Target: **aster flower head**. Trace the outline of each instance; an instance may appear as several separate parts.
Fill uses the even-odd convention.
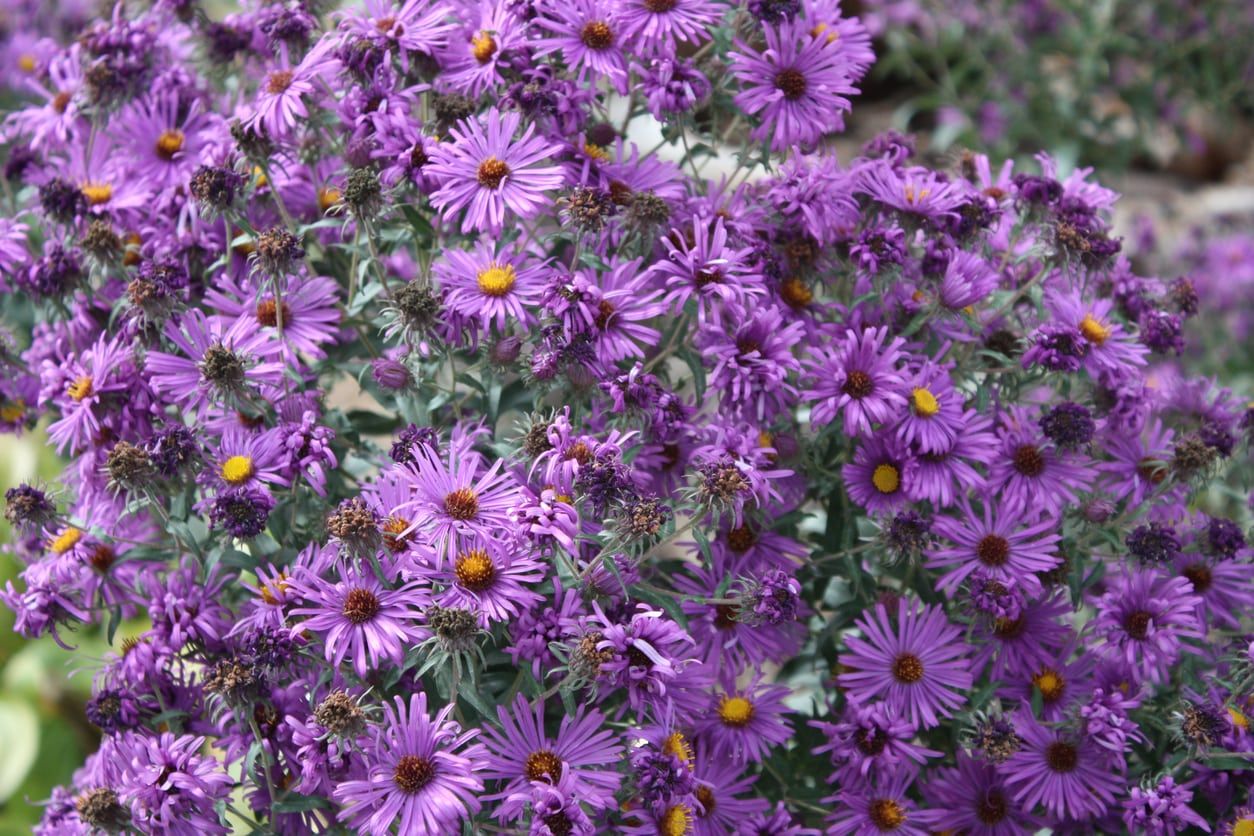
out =
[[[336,570],[339,580],[328,580],[307,569],[300,569],[287,582],[291,590],[303,600],[304,605],[292,609],[292,616],[307,616],[301,623],[304,629],[320,635],[326,660],[337,667],[351,657],[354,672],[362,678],[385,662],[399,663],[406,648],[429,637],[430,631],[416,623],[429,600],[429,594],[415,584],[406,584],[394,589],[387,588],[374,576],[341,563]]]
[[[912,781],[910,775],[899,775],[873,782],[858,782],[842,788],[838,793],[823,801],[834,806],[829,816],[830,825],[827,832],[836,836],[874,836],[878,834],[894,834],[898,836],[928,836],[942,820],[943,812],[918,809],[917,804],[906,795]]]
[[[810,725],[825,735],[827,742],[813,750],[814,754],[828,753],[832,764],[837,770],[834,776],[845,784],[901,774],[915,775],[929,757],[939,757],[941,753],[915,744],[916,727],[900,714],[894,714],[888,702],[865,703],[851,702],[847,706],[838,723],[811,721]]]
[[[361,751],[365,762],[365,777],[341,782],[333,790],[334,797],[343,807],[338,818],[363,832],[378,836],[389,833],[394,823],[404,832],[445,833],[480,810],[479,795],[485,788],[479,774],[487,765],[482,745],[472,743],[479,730],[464,731],[449,716],[455,706],[447,705],[433,717],[428,713],[426,693],[412,695],[407,705],[400,696],[391,703],[384,703],[382,720],[372,731],[368,742]]]
[[[1006,786],[1016,802],[1028,808],[1040,805],[1055,816],[1086,820],[1103,814],[1115,800],[1122,788],[1121,763],[1083,736],[1072,735],[1067,729],[1048,728],[1025,714],[1016,715],[1017,730],[1023,742],[1022,748],[1003,766],[1002,773]]]
[[[666,705],[669,701],[668,691],[690,660],[685,653],[694,640],[678,625],[661,612],[641,603],[625,624],[607,617],[594,602],[594,608],[601,637],[595,648],[610,657],[600,664],[599,675],[610,686],[627,690],[629,704],[636,709],[649,705]]]
[[[740,41],[731,55],[732,71],[742,87],[735,100],[737,105],[762,121],[751,134],[756,141],[769,141],[773,150],[782,151],[795,146],[813,146],[827,131],[844,129],[843,114],[852,107],[848,96],[859,92],[853,83],[861,73],[847,59],[842,45],[811,35],[805,22],[791,21],[763,27],[767,48],[761,53]]]
[[[489,753],[484,777],[505,782],[499,792],[490,798],[503,799],[495,814],[504,821],[522,816],[531,784],[538,781],[562,786],[593,807],[605,807],[613,803],[613,795],[622,779],[612,767],[621,758],[623,751],[611,731],[603,727],[605,717],[597,710],[577,710],[575,714],[564,716],[555,736],[546,732],[544,701],[539,701],[533,706],[520,694],[512,706],[496,708],[501,729],[488,728],[483,739]]]
[[[963,693],[973,682],[971,667],[963,647],[957,643],[961,631],[947,620],[941,608],[901,598],[892,619],[883,604],[877,604],[873,612],[865,614],[856,622],[864,637],[847,637],[848,654],[841,654],[841,663],[852,670],[840,675],[839,680],[854,699],[865,702],[882,695],[888,704],[908,717],[913,726],[927,728],[939,725],[940,717],[951,715],[965,700]]]
[[[558,166],[537,165],[555,154],[560,147],[535,134],[535,124],[529,124],[519,139],[514,139],[520,123],[519,113],[503,113],[493,109],[488,112],[485,120],[467,119],[450,130],[452,141],[440,144],[423,171],[441,185],[431,196],[432,204],[448,219],[465,210],[461,226],[462,232],[481,231],[497,234],[502,231],[508,213],[524,220],[542,213],[550,202],[543,193],[560,188],[565,177]]]
[[[1186,651],[1193,652],[1184,642],[1201,638],[1197,614],[1200,601],[1193,593],[1189,580],[1150,568],[1126,571],[1115,578],[1097,604],[1098,612],[1093,624],[1094,632],[1104,640],[1097,651],[1114,663],[1121,665],[1137,681],[1162,682],[1170,666]]]
[[[576,81],[581,82],[589,76],[606,78],[622,95],[627,93],[627,79],[626,56],[622,45],[627,34],[621,22],[618,8],[602,0],[575,0],[573,2],[552,6],[538,21],[539,27],[550,34],[537,42],[538,55],[560,53],[565,63],[577,71]]]
[[[1026,594],[1035,595],[1042,588],[1037,574],[1053,569],[1059,561],[1054,549],[1060,539],[1057,519],[1048,517],[1022,529],[1018,524],[1019,516],[997,505],[991,497],[985,497],[981,517],[964,497],[961,507],[965,517],[961,522],[950,517],[937,517],[933,528],[938,535],[953,542],[955,547],[933,551],[928,566],[948,569],[937,587],[952,594],[957,585],[981,567],[985,577],[1021,586]]]
[[[699,741],[705,745],[713,757],[726,758],[737,764],[762,761],[772,747],[780,745],[789,738],[793,727],[785,715],[789,712],[782,701],[792,692],[787,687],[763,682],[759,674],[741,688],[733,682],[724,681],[711,697],[696,726]]]
[[[435,266],[434,272],[444,291],[445,303],[450,311],[465,317],[479,319],[485,328],[494,324],[498,331],[505,331],[512,326],[526,326],[535,319],[528,308],[538,303],[541,290],[540,281],[542,268],[529,262],[526,256],[509,246],[502,247],[491,241],[482,238],[472,252],[450,250],[445,252],[443,260]]]
[[[880,327],[857,331],[849,328],[842,337],[827,346],[811,360],[815,377],[812,386],[804,395],[816,403],[811,412],[811,420],[817,427],[831,423],[838,414],[843,414],[845,433],[850,436],[869,434],[875,424],[887,424],[906,409],[907,381],[897,368],[905,341],[900,338],[888,339],[888,328]]]
[[[215,802],[228,796],[234,782],[217,761],[202,753],[205,738],[164,732],[157,736],[131,731],[118,740],[116,754],[120,772],[117,781],[117,799],[130,808],[133,824],[147,829],[172,831],[181,828],[192,828],[201,833],[225,834],[229,832],[213,810]]]

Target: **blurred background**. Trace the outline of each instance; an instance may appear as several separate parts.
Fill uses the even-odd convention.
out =
[[[835,147],[842,161],[856,154],[864,141],[886,129],[912,134],[921,154],[958,165],[967,149],[1028,163],[1037,149],[1052,153],[1065,171],[1077,165],[1094,166],[1101,182],[1122,192],[1116,223],[1138,272],[1170,279],[1188,271],[1223,319],[1212,322],[1211,333],[1191,335],[1192,369],[1221,373],[1248,389],[1252,366],[1234,335],[1254,333],[1254,79],[1254,1],[1237,0],[845,0],[843,12],[862,17],[874,39],[877,62]],[[96,746],[96,732],[82,717],[94,664],[105,653],[104,631],[65,635],[79,650],[69,655],[50,639],[27,641],[12,632],[13,615],[0,606],[0,836],[28,832],[41,813],[30,801],[45,799]],[[113,4],[87,0],[0,0],[0,115],[22,104],[23,49],[43,35],[68,44],[84,23],[110,14]],[[61,465],[39,428],[20,437],[0,436],[0,491],[27,480],[54,484]],[[20,568],[8,552],[9,526],[0,518],[0,585],[15,579]],[[214,19],[246,8],[228,0],[208,0],[199,6]]]

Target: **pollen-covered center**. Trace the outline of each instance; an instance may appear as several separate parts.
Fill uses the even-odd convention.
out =
[[[650,12],[656,14],[662,14],[671,11],[676,5],[677,0],[644,0],[643,5]]]
[[[279,95],[283,93],[291,86],[294,77],[292,72],[287,70],[280,70],[270,74],[267,80],[266,87],[267,92],[273,95]]]
[[[1091,314],[1086,314],[1079,323],[1078,328],[1081,333],[1089,343],[1099,346],[1103,345],[1110,336],[1110,329],[1105,326],[1096,318]]]
[[[496,42],[488,32],[481,31],[471,40],[472,54],[478,63],[482,64],[486,64],[498,50],[498,46]]]
[[[891,464],[881,463],[873,470],[871,481],[875,488],[882,494],[894,494],[900,487],[900,474],[897,468]]]
[[[940,408],[938,401],[934,394],[925,388],[920,387],[914,389],[912,393],[912,401],[915,413],[920,417],[929,418],[934,416],[939,412]]]
[[[987,534],[976,545],[975,550],[977,557],[984,565],[992,567],[1000,567],[1007,563],[1010,553],[1010,545],[1008,539],[995,534]]]
[[[720,701],[718,712],[720,718],[725,725],[739,728],[748,724],[754,716],[755,708],[751,701],[741,696],[723,696]]]
[[[69,526],[50,542],[49,547],[51,551],[58,554],[62,554],[73,548],[83,538],[83,532],[79,529],[73,526]]]
[[[1058,701],[1064,694],[1066,683],[1065,678],[1057,671],[1051,668],[1044,668],[1032,677],[1033,684],[1040,690],[1044,702],[1051,703]]]
[[[782,92],[785,98],[789,100],[796,100],[805,94],[807,87],[807,81],[804,74],[796,69],[788,68],[777,73],[774,80],[775,87]]]
[[[400,552],[406,548],[409,537],[405,532],[411,524],[410,520],[397,515],[392,515],[385,520],[382,526],[384,543],[391,552]]]
[[[248,481],[255,474],[255,467],[251,457],[244,455],[235,455],[228,458],[220,467],[220,474],[224,481],[232,485],[239,485]]]
[[[430,760],[421,756],[407,755],[399,759],[394,769],[393,781],[401,791],[407,794],[415,794],[429,784],[434,778],[436,774],[436,765]]]
[[[455,520],[464,521],[474,519],[478,513],[479,507],[479,502],[474,490],[468,487],[464,487],[453,491],[446,495],[444,502],[444,508],[447,514]]]
[[[277,327],[281,310],[283,324],[288,327],[292,322],[290,307],[284,302],[280,305],[273,299],[264,299],[258,302],[255,311],[256,318],[261,325],[268,327]]]
[[[89,205],[98,206],[107,203],[113,197],[113,188],[111,184],[98,182],[86,182],[79,188]]]
[[[474,592],[481,592],[491,587],[495,579],[496,569],[493,560],[487,551],[483,549],[471,549],[458,557],[455,563],[455,573],[458,583],[464,588]]]
[[[80,376],[68,385],[66,391],[67,395],[76,402],[80,402],[93,394],[94,388],[93,379],[89,376]]]
[[[185,142],[185,134],[179,129],[169,129],[161,133],[156,142],[155,149],[157,155],[162,159],[169,161],[173,160],[174,156],[183,149]]]
[[[1181,573],[1192,585],[1195,592],[1200,593],[1204,593],[1211,587],[1213,580],[1213,574],[1209,566],[1203,563],[1196,563],[1184,568]]]
[[[1033,477],[1039,476],[1045,470],[1045,459],[1037,446],[1030,444],[1018,446],[1013,455],[1013,467],[1024,476]]]
[[[1061,773],[1067,773],[1075,770],[1078,764],[1078,751],[1074,745],[1061,741],[1048,745],[1045,754],[1045,759],[1048,766],[1051,770]]]
[[[372,591],[362,588],[354,588],[346,595],[342,609],[342,613],[352,624],[362,624],[372,619],[378,612],[380,608],[378,599]]]
[[[892,674],[897,681],[904,684],[912,684],[921,680],[924,675],[924,666],[919,657],[911,653],[904,653],[897,656],[893,663]]]
[[[876,827],[883,831],[891,831],[900,827],[907,821],[907,813],[901,805],[892,799],[881,798],[873,801],[868,808],[868,816]]]
[[[659,836],[684,836],[691,832],[692,817],[690,809],[686,805],[680,804],[669,808],[661,818],[658,824]]]
[[[546,749],[533,752],[527,756],[524,767],[525,775],[529,781],[536,781],[544,779],[554,782],[558,780],[561,774],[562,760],[552,751]]]
[[[508,294],[515,284],[518,277],[513,266],[508,264],[500,265],[493,263],[487,269],[480,271],[477,275],[477,285],[482,293],[491,297],[500,297]]]
[[[862,371],[855,370],[848,372],[842,388],[843,393],[855,399],[863,399],[874,392],[874,382],[870,375]]]
[[[614,37],[610,27],[605,21],[591,21],[585,25],[581,31],[580,36],[582,43],[590,49],[603,50],[613,45]]]
[[[489,157],[480,164],[477,171],[477,180],[480,185],[489,189],[498,189],[502,182],[511,172],[509,165],[496,157]]]

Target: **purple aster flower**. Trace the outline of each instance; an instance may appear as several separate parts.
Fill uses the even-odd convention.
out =
[[[840,661],[849,671],[838,676],[840,684],[847,688],[852,699],[867,702],[881,694],[893,709],[904,713],[916,727],[930,728],[940,724],[939,716],[950,716],[966,699],[962,692],[971,687],[973,679],[965,647],[960,641],[961,631],[947,620],[942,608],[903,598],[898,601],[895,627],[884,604],[877,604],[873,614],[864,612],[856,623],[864,637],[847,637],[848,652],[840,655]]]
[[[508,1],[482,5],[478,10],[477,25],[468,25],[460,34],[452,37],[448,48],[442,55],[443,71],[441,75],[441,85],[474,98],[478,97],[486,90],[498,87],[504,82],[515,54],[526,45],[526,22],[520,19],[515,8]]]
[[[167,197],[174,188],[185,185],[197,169],[210,143],[221,136],[223,129],[221,118],[206,112],[200,101],[187,103],[177,94],[163,92],[150,95],[129,105],[113,123],[118,126],[125,125],[125,133],[116,140],[133,152],[132,161],[136,175],[144,181],[152,191]]]
[[[768,660],[791,657],[800,646],[805,630],[797,620],[797,611],[803,604],[791,598],[793,586],[799,586],[789,573],[776,569],[769,570],[761,581],[743,579],[734,604],[708,604],[693,600],[683,600],[680,605],[688,619],[688,629],[696,642],[697,656],[714,670],[756,668]],[[676,575],[673,580],[677,591],[699,598],[717,597],[725,576],[714,570],[692,568],[692,574]]]
[[[339,62],[333,55],[334,39],[323,38],[294,65],[287,58],[287,48],[284,44],[280,50],[284,59],[270,69],[258,89],[258,95],[252,111],[245,121],[246,126],[270,137],[284,138],[303,120],[309,119],[309,110],[304,97],[312,97],[318,89],[314,84],[336,71]]]
[[[50,400],[60,409],[61,417],[49,426],[49,437],[57,446],[58,452],[64,452],[68,446],[71,453],[77,453],[97,438],[102,432],[101,418],[105,415],[109,401],[121,398],[134,386],[134,365],[128,340],[118,337],[111,339],[103,333],[91,348],[59,365],[48,364],[41,375],[43,386],[42,400]]]
[[[948,372],[928,362],[909,384],[909,408],[905,410],[895,432],[902,442],[911,445],[921,453],[945,453],[951,450],[961,431],[969,429],[964,423],[963,396],[953,388]]]
[[[709,80],[690,62],[667,57],[653,59],[647,68],[637,65],[633,66],[634,73],[640,78],[640,89],[646,99],[651,114],[660,122],[668,122],[674,115],[686,113],[707,97],[711,89]]]
[[[265,488],[244,486],[224,489],[218,492],[208,504],[208,513],[213,524],[226,530],[232,537],[245,540],[255,537],[264,531],[268,523],[270,513],[274,508],[277,502]]]
[[[1195,553],[1183,553],[1175,560],[1175,567],[1180,575],[1188,580],[1194,594],[1200,598],[1199,619],[1204,627],[1212,623],[1232,629],[1239,629],[1241,613],[1249,611],[1254,605],[1254,575],[1251,571],[1249,563],[1231,559],[1208,558]]]
[[[818,402],[812,408],[811,419],[816,428],[832,423],[838,413],[843,412],[845,434],[854,437],[871,433],[874,424],[887,425],[906,409],[907,381],[896,368],[901,359],[904,340],[897,338],[888,343],[889,332],[885,326],[858,331],[851,328],[839,339],[825,346],[812,358],[811,366],[815,375],[812,388],[805,393],[807,399]]]
[[[957,312],[972,307],[987,298],[989,294],[997,288],[999,280],[997,272],[979,255],[960,250],[953,253],[948,262],[937,293],[938,300],[942,306],[951,311]]]
[[[573,0],[569,2],[545,8],[545,16],[540,17],[537,22],[539,27],[551,33],[550,37],[540,38],[536,43],[537,57],[559,52],[565,64],[577,72],[576,81],[581,83],[590,76],[606,78],[621,95],[628,93],[628,76],[623,43],[627,34],[620,20],[621,13],[618,4],[612,5],[604,0]]]
[[[652,265],[652,272],[661,279],[668,291],[663,301],[674,309],[682,308],[691,298],[697,301],[698,321],[702,323],[712,318],[716,303],[734,302],[744,306],[765,292],[750,260],[751,248],[736,249],[730,245],[728,232],[721,217],[713,219],[694,218],[690,227],[672,230],[662,241],[668,251],[668,258]]]
[[[854,452],[853,460],[842,467],[841,472],[846,491],[851,499],[870,513],[876,514],[897,509],[917,494],[916,486],[918,466],[916,459],[894,437],[881,433],[866,438]]]
[[[211,403],[233,406],[251,401],[262,386],[277,386],[281,382],[285,365],[278,359],[283,347],[252,325],[238,320],[228,327],[218,318],[207,318],[198,310],[190,310],[182,317],[181,324],[171,320],[165,328],[166,337],[181,351],[182,356],[163,352],[148,352],[146,366],[153,389],[192,410],[203,420]]]
[[[784,151],[795,146],[813,146],[825,133],[844,130],[843,116],[852,106],[847,96],[859,92],[853,84],[854,69],[849,62],[842,45],[810,34],[810,24],[796,19],[776,26],[763,26],[767,49],[760,53],[739,40],[730,56],[732,72],[741,85],[741,92],[736,95],[735,104],[747,113],[759,117],[761,122],[750,135],[757,141],[769,141],[773,151]]]
[[[708,386],[724,390],[723,404],[740,409],[748,420],[762,421],[785,409],[796,399],[797,391],[788,379],[801,371],[801,365],[792,352],[792,347],[801,341],[805,325],[796,320],[786,325],[779,309],[773,306],[758,307],[748,312],[734,303],[728,303],[721,310],[719,323],[708,322],[696,336],[696,345],[704,354],[704,361],[710,369]]]
[[[279,438],[273,430],[260,433],[252,432],[237,426],[227,428],[219,440],[206,451],[206,464],[210,467],[201,473],[206,482],[229,487],[272,485],[286,486],[288,482],[280,473],[282,451]]]
[[[1123,801],[1123,822],[1131,832],[1142,832],[1150,836],[1171,836],[1188,828],[1196,827],[1210,833],[1210,825],[1188,805],[1194,794],[1187,786],[1177,785],[1173,777],[1167,775],[1151,788],[1132,787],[1128,798]]]
[[[1052,570],[1059,562],[1055,546],[1060,541],[1058,519],[1047,517],[1024,528],[1018,514],[996,504],[990,496],[982,499],[982,515],[978,515],[965,496],[960,503],[964,518],[936,517],[933,528],[938,535],[952,541],[956,547],[932,551],[927,565],[931,568],[942,568],[947,570],[937,584],[938,588],[950,594],[973,572],[982,567],[986,576],[1005,582],[1010,581],[1023,588],[1027,595],[1036,595],[1042,590],[1038,574]]]
[[[955,767],[938,768],[922,788],[930,809],[943,814],[944,823],[969,836],[1008,836],[1035,831],[1045,825],[1044,821],[1014,801],[997,766],[974,759],[960,750]]]
[[[601,663],[599,671],[601,679],[614,688],[626,688],[629,705],[637,711],[646,705],[656,706],[669,704],[668,689],[673,685],[690,660],[684,655],[687,646],[694,644],[691,636],[681,627],[658,610],[651,610],[646,604],[639,604],[627,623],[619,623],[606,615],[594,601],[595,616],[592,620],[602,635],[595,648],[599,652],[609,654],[609,658]]]
[[[1111,580],[1108,590],[1097,602],[1097,614],[1092,623],[1093,632],[1103,640],[1096,651],[1112,662],[1123,666],[1135,681],[1147,680],[1156,684],[1165,681],[1170,668],[1187,648],[1183,640],[1202,638],[1197,615],[1201,600],[1192,593],[1192,585],[1185,577],[1169,576],[1155,569],[1125,571]]]
[[[818,730],[827,738],[827,742],[813,750],[815,755],[827,752],[836,771],[829,783],[851,784],[870,780],[876,777],[889,777],[900,774],[915,776],[928,758],[942,757],[942,753],[913,743],[917,733],[916,727],[904,717],[895,713],[888,702],[877,702],[867,705],[850,701],[839,723],[812,721],[808,724]]]
[[[516,553],[509,547],[496,541],[480,537],[458,538],[457,553],[445,571],[432,575],[447,585],[437,599],[441,606],[467,609],[477,614],[483,627],[488,628],[491,622],[512,620],[531,604],[541,600],[541,596],[525,587],[540,582],[544,576],[542,564],[524,554]],[[424,570],[418,575],[429,575]]]
[[[406,584],[395,589],[388,589],[372,574],[341,564],[336,572],[340,580],[330,581],[301,566],[287,581],[291,591],[305,601],[305,606],[294,608],[291,615],[308,617],[300,623],[303,629],[321,634],[326,660],[338,668],[351,655],[354,672],[363,678],[387,662],[400,663],[406,649],[430,637],[430,631],[416,624],[423,610],[430,602],[429,594],[416,583]]]
[[[675,54],[677,41],[695,45],[709,39],[709,26],[721,17],[722,7],[712,0],[632,0],[620,6],[618,22],[627,40],[633,41],[633,50],[642,56]]]
[[[724,677],[720,687],[708,696],[706,704],[694,722],[699,741],[717,759],[727,758],[734,764],[756,763],[766,758],[770,750],[788,740],[792,733],[792,725],[785,715],[790,713],[783,700],[791,694],[789,687],[762,682],[762,674],[757,674],[742,687],[736,686],[734,673]]]
[[[1034,366],[1040,366],[1049,371],[1071,373],[1081,370],[1090,351],[1090,346],[1078,329],[1073,326],[1057,322],[1047,322],[1038,328],[1032,335],[1032,344],[1024,354],[1021,361],[1023,368],[1028,369]]]
[[[551,278],[545,301],[546,307],[556,316],[562,319],[570,335],[590,334],[599,360],[610,365],[627,358],[644,358],[645,348],[657,345],[661,334],[657,330],[644,324],[667,311],[667,306],[660,301],[661,290],[648,288],[648,271],[641,271],[642,260],[612,259],[609,270],[596,275],[587,270],[578,270],[571,274],[556,271]]]
[[[522,815],[531,783],[541,781],[557,784],[560,779],[579,800],[597,809],[614,805],[614,794],[621,782],[621,775],[614,767],[621,759],[624,750],[616,742],[616,735],[603,727],[605,717],[597,710],[577,709],[574,715],[563,715],[557,734],[550,736],[545,730],[544,702],[539,700],[533,708],[522,695],[518,695],[511,709],[496,707],[501,730],[487,726],[484,740],[488,753],[484,776],[507,783],[487,800],[504,799],[495,812],[501,820],[512,820]]]
[[[1002,497],[1006,509],[1026,512],[1030,516],[1046,514],[1058,516],[1065,506],[1079,505],[1079,493],[1088,489],[1093,481],[1092,468],[1079,456],[1058,450],[1044,438],[1025,410],[1016,409],[1007,416],[1004,426],[1000,429],[1001,443],[998,458],[991,463],[988,484],[989,493]]]
[[[491,109],[484,120],[469,119],[449,130],[454,141],[440,144],[423,171],[442,185],[431,197],[432,204],[448,219],[463,209],[467,210],[461,226],[462,232],[481,231],[499,234],[504,227],[507,209],[513,216],[523,219],[535,217],[552,204],[543,193],[562,186],[564,176],[560,167],[535,165],[559,151],[559,146],[535,134],[535,124],[530,124],[519,139],[513,138],[520,124],[520,115]]]
[[[1023,605],[1017,617],[1003,616],[978,625],[977,634],[983,640],[977,645],[974,669],[980,671],[992,660],[992,677],[1003,678],[1012,675],[1032,675],[1058,658],[1060,651],[1072,641],[1075,632],[1063,621],[1072,609],[1065,596],[1053,594]]]
[[[733,831],[736,826],[750,816],[763,812],[769,804],[766,800],[756,796],[738,797],[750,793],[759,776],[752,774],[742,774],[743,767],[703,751],[698,752],[694,768],[697,784],[693,794],[697,803],[694,809],[693,836],[722,836]]]
[[[1090,303],[1084,300],[1077,291],[1068,293],[1052,292],[1046,294],[1046,305],[1052,314],[1055,322],[1078,331],[1088,348],[1083,357],[1084,367],[1093,375],[1103,372],[1117,373],[1130,371],[1145,364],[1145,350],[1132,339],[1112,316],[1113,301],[1106,299],[1096,299]]]
[[[1073,737],[1067,730],[1045,727],[1028,715],[1021,713],[1016,716],[1016,730],[1022,740],[1022,747],[1001,769],[1002,780],[1016,802],[1029,809],[1041,804],[1052,816],[1083,820],[1104,814],[1114,803],[1124,785],[1122,758],[1116,759],[1085,737]]]
[[[731,832],[738,836],[819,836],[819,831],[799,824],[784,802],[780,801],[770,811],[758,813],[740,821]]]
[[[487,766],[482,744],[466,745],[480,733],[477,729],[466,731],[448,717],[456,706],[450,702],[433,717],[428,714],[426,693],[412,694],[407,707],[401,696],[383,706],[383,721],[374,727],[362,753],[366,765],[364,778],[344,781],[334,787],[333,796],[343,806],[338,818],[370,836],[385,836],[396,823],[403,833],[446,833],[461,830],[461,823],[478,812],[481,806],[478,796],[485,789],[478,774]]]
[[[448,466],[426,446],[418,445],[413,448],[415,462],[400,471],[411,486],[413,498],[392,510],[396,513],[410,515],[413,519],[407,531],[397,532],[402,536],[419,529],[429,537],[439,555],[454,558],[457,547],[457,535],[476,535],[494,540],[511,526],[510,513],[519,491],[512,475],[502,472],[503,460],[499,459],[480,476],[483,459],[471,450],[450,449]]]
[[[930,836],[943,820],[943,812],[917,809],[916,803],[906,796],[913,779],[908,775],[900,775],[867,783],[858,782],[843,788],[836,794],[822,801],[833,806],[829,818],[830,825],[826,832],[832,836],[881,836],[886,833],[895,836]]]
[[[964,198],[961,184],[944,179],[944,175],[921,167],[897,168],[884,162],[862,168],[857,190],[883,205],[909,215],[916,215],[935,220],[954,215]]]
[[[238,284],[229,277],[225,276],[215,282],[216,286],[205,291],[205,302],[226,317],[234,317],[247,324],[247,329],[280,337],[290,354],[298,353],[319,359],[326,356],[325,346],[335,341],[338,335],[341,316],[337,306],[340,300],[340,290],[335,280],[325,277],[288,276],[283,279],[281,293],[276,297],[270,284],[265,288]]]
[[[134,826],[150,831],[225,834],[229,831],[215,810],[215,803],[229,797],[234,781],[216,760],[203,754],[205,738],[186,735],[176,736],[168,731],[155,736],[132,732],[118,739],[113,768],[120,771],[116,781],[118,799],[130,809]]]
[[[501,247],[494,241],[481,239],[472,252],[451,249],[445,250],[443,257],[434,267],[434,273],[445,293],[445,303],[451,312],[480,320],[485,329],[494,324],[499,331],[506,331],[515,325],[526,327],[535,320],[528,309],[539,301],[542,290],[541,278],[543,267],[529,264],[527,256],[508,245]]]

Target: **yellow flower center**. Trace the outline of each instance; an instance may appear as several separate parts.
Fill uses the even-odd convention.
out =
[[[672,732],[665,740],[662,747],[664,753],[670,755],[677,757],[687,763],[691,764],[694,758],[694,754],[691,746],[682,733],[678,732]]]
[[[337,187],[327,185],[318,189],[317,198],[320,211],[324,213],[340,202],[342,198],[342,193]]]
[[[29,54],[22,54],[18,60],[18,65],[22,72],[29,74],[34,72],[37,66],[37,63],[35,57]]]
[[[91,395],[93,392],[93,379],[89,376],[81,376],[67,386],[66,393],[76,402],[80,402]]]
[[[220,476],[231,485],[239,485],[249,480],[254,474],[254,464],[250,457],[242,455],[235,455],[227,459],[220,467]]]
[[[742,727],[748,724],[754,716],[755,709],[752,703],[747,699],[741,696],[725,697],[721,699],[718,711],[719,715],[724,724],[735,727]]]
[[[113,187],[107,183],[101,183],[87,182],[82,185],[80,190],[90,205],[97,206],[108,202],[113,197]]]
[[[159,156],[167,161],[173,159],[174,155],[182,150],[185,142],[185,136],[182,131],[175,129],[171,129],[163,132],[158,138],[156,145],[156,151]]]
[[[254,166],[253,172],[256,188],[263,188],[267,186],[269,182],[263,170],[260,166]]]
[[[499,297],[506,295],[516,283],[517,275],[512,265],[497,265],[493,263],[489,268],[480,272],[477,277],[478,287],[486,296]]]
[[[826,43],[834,43],[839,37],[839,32],[836,30],[831,30],[829,26],[825,23],[819,23],[810,30],[810,35],[816,39],[822,36],[826,35]]]
[[[658,826],[659,836],[684,836],[691,833],[692,818],[691,811],[686,805],[681,804],[669,808],[662,817]]]
[[[49,547],[54,553],[63,554],[71,549],[82,539],[83,533],[80,529],[71,526],[68,527],[49,543]]]
[[[610,159],[610,155],[606,149],[591,142],[585,142],[583,149],[586,155],[591,158],[601,162],[608,162]]]
[[[1240,819],[1234,823],[1232,832],[1233,836],[1254,836],[1254,818],[1247,817]]]
[[[1091,343],[1100,346],[1110,337],[1110,330],[1091,314],[1086,314],[1080,322],[1078,327],[1083,336]]]
[[[932,417],[938,413],[940,409],[938,401],[934,394],[925,388],[914,388],[912,395],[913,405],[916,413],[920,416],[926,418]]]
[[[923,201],[930,195],[930,189],[925,188],[916,190],[913,185],[907,184],[904,188],[904,194],[905,202],[910,205],[914,205]]]
[[[498,48],[497,44],[490,34],[485,31],[480,31],[478,35],[472,38],[472,53],[475,59],[481,64],[486,64],[496,52]]]
[[[24,418],[26,411],[26,406],[23,400],[19,399],[12,402],[0,406],[0,420],[11,423],[16,422]]]
[[[885,495],[894,493],[899,489],[900,477],[897,468],[890,464],[885,463],[877,466],[872,475],[872,482],[876,489]]]
[[[1045,702],[1055,702],[1062,696],[1065,686],[1065,680],[1056,670],[1046,668],[1032,677],[1033,683],[1040,691]]]
[[[1249,720],[1244,713],[1234,707],[1229,706],[1227,710],[1233,723],[1237,726],[1244,730],[1249,730]]]
[[[280,595],[284,594],[288,587],[287,574],[281,571],[271,584],[262,584],[260,587],[260,594],[263,601],[268,605],[274,606],[280,603]]]
[[[455,565],[455,575],[459,584],[472,592],[483,592],[491,587],[495,579],[496,571],[493,560],[485,549],[471,549],[457,558]]]

